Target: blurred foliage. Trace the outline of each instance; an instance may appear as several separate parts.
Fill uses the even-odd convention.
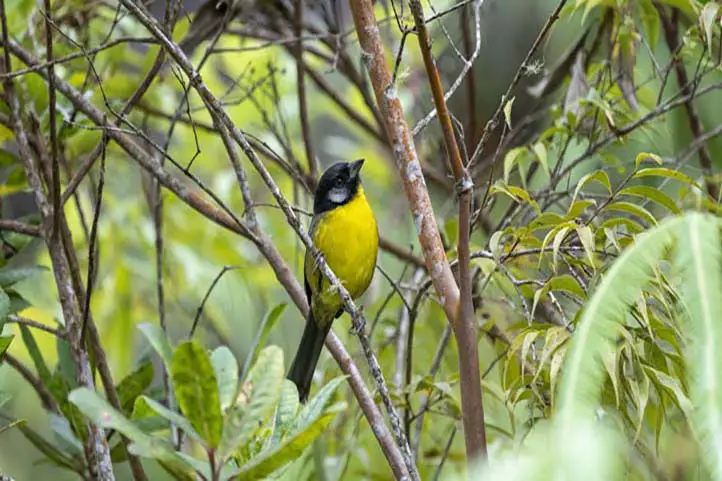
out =
[[[672,61],[679,58],[693,82],[699,119],[710,135],[706,144],[717,173],[722,152],[720,3],[691,0],[570,0],[502,116],[497,136],[473,166],[478,217],[472,240],[476,308],[490,463],[479,468],[482,479],[686,479],[721,479],[719,332],[720,284],[719,200],[706,194],[706,181]],[[85,468],[82,444],[85,417],[106,428],[119,479],[131,479],[118,434],[128,436],[152,479],[187,479],[215,468],[225,477],[288,479],[391,479],[390,470],[336,363],[325,352],[319,362],[313,400],[300,407],[294,387],[282,378],[304,323],[256,246],[210,222],[163,190],[163,269],[167,334],[158,327],[153,180],[112,142],[107,150],[102,211],[98,221],[99,263],[90,306],[115,378],[124,412],[111,409],[101,394],[77,386],[68,342],[17,321],[19,315],[56,329],[64,325],[48,257],[41,240],[3,230],[0,266],[0,354],[6,351],[44,385],[55,408],[50,410],[7,360],[0,367],[0,472],[24,479],[76,479]],[[380,253],[380,272],[362,301],[375,347],[417,457],[422,479],[454,479],[466,471],[455,348],[435,296],[421,287],[427,277],[388,252]],[[294,58],[284,44],[230,33],[220,37],[216,51],[201,68],[202,78],[242,129],[278,155],[263,159],[286,196],[303,212],[311,209],[311,193],[288,171],[305,167]],[[110,3],[55,0],[56,58],[84,52],[57,65],[55,72],[100,108],[119,110],[135,90],[160,51],[141,26]],[[167,150],[166,168],[192,188],[191,173],[237,214],[246,210],[224,147],[203,104],[172,68],[165,68],[127,119]],[[312,138],[321,169],[336,161],[365,157],[364,185],[385,239],[419,254],[414,227],[389,150],[316,85],[307,79]],[[480,56],[474,68],[477,109],[462,86],[449,102],[464,128],[471,110],[477,110],[479,127],[489,119],[534,37],[556,2],[543,0],[531,27],[523,17],[530,0],[485,1]],[[455,259],[458,222],[445,159],[433,124],[416,139],[425,171],[440,174],[429,184],[449,257]],[[256,173],[248,171],[258,221],[300,279],[304,251]],[[75,172],[103,135],[61,95],[57,102],[64,175]],[[348,80],[334,51],[317,39],[306,42],[327,56],[306,54],[307,62],[359,118],[376,125],[363,90]],[[38,214],[8,207],[29,189],[9,125],[0,122],[2,215],[37,226]],[[397,82],[411,125],[431,109],[415,38],[408,37]],[[83,273],[88,269],[88,239],[100,171],[95,167],[65,208]],[[10,36],[39,58],[45,56],[43,15],[34,0],[5,0]],[[460,18],[473,25],[473,15],[452,11],[435,30],[445,87],[451,85],[463,63],[448,41],[458,42]],[[48,87],[36,72],[15,79],[27,109],[37,115],[39,133],[48,137]],[[679,52],[671,56],[660,11],[670,18],[678,8]],[[334,328],[365,375],[367,368],[343,317]],[[392,18],[382,24],[391,63],[403,38]],[[168,368],[178,411],[165,407],[162,372]],[[169,420],[181,429],[185,449],[177,452],[170,441]],[[354,34],[339,36],[355,61],[360,55]],[[180,41],[190,23],[183,15],[172,35]],[[517,137],[515,129],[538,117],[535,128]],[[383,2],[376,2],[378,18],[393,14]],[[196,318],[200,326],[192,341],[185,340]],[[439,13],[455,2],[432,2]],[[196,65],[205,55],[202,47],[191,56]],[[402,322],[413,336],[400,339]],[[0,101],[0,117],[7,117],[9,107]],[[399,20],[411,24],[406,9]]]

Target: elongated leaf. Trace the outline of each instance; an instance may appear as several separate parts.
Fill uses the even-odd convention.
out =
[[[263,479],[287,463],[299,457],[326,428],[331,422],[337,413],[331,413],[321,417],[309,425],[300,432],[288,438],[271,450],[255,458],[239,470],[237,479],[240,481],[247,481]]]
[[[245,381],[250,369],[255,363],[261,351],[265,346],[268,337],[274,328],[287,306],[287,303],[281,303],[268,312],[263,321],[252,346],[245,361],[240,379],[241,384]]]
[[[151,385],[154,375],[154,370],[152,361],[145,362],[132,373],[123,379],[117,387],[117,391],[120,399],[121,406],[128,415],[132,411],[135,399],[145,391]]]
[[[11,343],[14,338],[14,335],[11,335],[7,336],[0,336],[0,359],[2,356],[9,347]]]
[[[189,420],[194,428],[211,448],[215,448],[220,442],[223,424],[216,376],[206,350],[194,341],[185,341],[177,346],[173,354],[171,371],[174,389],[180,410]]]
[[[674,214],[680,214],[681,210],[671,198],[663,192],[657,188],[643,185],[636,186],[631,186],[626,188],[619,192],[619,195],[627,195],[642,198],[646,200],[651,200],[660,205],[666,208]]]
[[[271,345],[262,350],[255,364],[250,372],[247,384],[250,388],[248,405],[237,403],[228,413],[223,431],[223,440],[221,452],[224,456],[230,454],[236,449],[248,442],[256,431],[273,413],[280,397],[284,379],[284,359],[283,352],[279,347]]]
[[[345,381],[348,376],[339,376],[330,381],[311,399],[305,404],[299,413],[296,422],[297,429],[303,430],[312,423],[316,421],[325,412],[332,400],[332,397],[337,388]]]
[[[629,308],[639,296],[642,288],[649,282],[652,269],[661,258],[665,250],[672,242],[676,232],[685,221],[681,218],[674,218],[663,221],[659,226],[638,236],[636,242],[621,254],[609,270],[585,307],[584,312],[569,345],[562,375],[557,413],[557,421],[562,435],[572,432],[574,424],[582,419],[591,419],[596,408],[603,381],[604,366],[602,360],[605,352],[611,349],[611,342],[619,332],[618,328],[624,321]]]
[[[19,325],[22,338],[34,364],[39,377],[44,383],[49,384],[51,383],[51,373],[43,357],[31,331],[26,325]],[[56,401],[60,401],[57,398]]]
[[[229,348],[225,346],[221,346],[213,351],[211,355],[211,361],[217,378],[221,409],[224,413],[235,401],[238,388],[239,376],[239,370],[237,360]]]
[[[693,425],[705,451],[702,457],[715,480],[722,480],[722,357],[719,352],[722,341],[722,324],[719,317],[722,312],[722,256],[718,220],[709,215],[691,213],[686,216],[685,226],[680,230],[680,243],[676,252],[675,265],[682,273],[683,279],[681,291],[681,298],[689,320],[688,326],[691,339],[687,363],[691,378],[690,395],[694,408],[692,412]]]
[[[0,270],[0,287],[4,288],[9,287],[38,273],[49,270],[43,266],[32,266],[34,267],[22,268],[11,268],[5,267]]]
[[[6,292],[0,287],[0,334],[2,334],[3,328],[7,320],[8,315],[10,312],[11,303],[10,298]]]
[[[52,462],[58,466],[77,472],[83,469],[82,464],[74,460],[40,435],[26,425],[20,425],[18,428],[29,442]]]
[[[288,379],[284,379],[281,396],[277,406],[274,421],[273,431],[271,441],[271,445],[277,445],[292,426],[298,410],[299,404],[299,398],[296,385]]]
[[[158,325],[147,323],[142,323],[138,325],[138,327],[148,340],[154,349],[160,356],[167,369],[169,369],[172,363],[173,351],[170,343],[166,335]]]
[[[79,387],[71,392],[68,398],[70,402],[77,406],[79,410],[95,424],[100,427],[114,429],[120,432],[133,441],[141,440],[147,437],[134,423],[129,420],[121,413],[116,410],[104,399],[94,391],[86,387]]]

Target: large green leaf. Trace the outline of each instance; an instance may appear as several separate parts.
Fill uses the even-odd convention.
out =
[[[660,261],[666,249],[673,241],[675,232],[685,221],[681,218],[672,218],[666,220],[653,229],[639,235],[635,243],[625,250],[604,276],[602,281],[584,308],[584,312],[571,340],[562,372],[558,406],[556,415],[563,438],[565,433],[571,433],[574,425],[583,419],[591,419],[598,404],[605,369],[602,361],[607,352],[613,349],[612,342],[617,335],[630,307],[650,280],[653,267]]]
[[[0,270],[0,287],[5,288],[13,285],[30,277],[35,274],[49,270],[43,266],[32,266],[34,267],[22,268],[11,268],[5,267]]]
[[[248,395],[249,400],[247,405],[237,404],[230,410],[226,418],[221,451],[223,456],[228,455],[251,439],[254,433],[273,413],[280,397],[284,381],[284,360],[283,351],[277,346],[269,346],[261,351],[255,364],[249,373],[249,378],[247,384],[250,388]]]
[[[687,325],[690,336],[687,367],[690,373],[690,399],[695,407],[692,411],[693,427],[702,444],[703,453],[702,457],[714,479],[722,481],[722,356],[719,351],[722,340],[722,323],[719,318],[722,313],[722,256],[719,220],[709,215],[691,213],[686,216],[684,225],[679,232],[679,243],[675,258],[675,265],[682,273],[681,298],[689,321]]]
[[[180,414],[172,411],[156,401],[146,396],[142,396],[142,400],[157,414],[171,422],[177,426],[189,436],[197,441],[202,442],[202,440],[200,436],[191,424],[189,420]]]
[[[295,419],[300,403],[296,385],[288,379],[284,379],[281,395],[276,410],[271,441],[271,445],[277,445],[293,425],[294,417]]]
[[[229,348],[225,346],[221,346],[213,351],[211,355],[211,360],[217,378],[221,407],[224,412],[235,402],[238,388],[239,376],[239,369],[237,361],[235,357]]]
[[[188,418],[192,425],[209,447],[215,448],[221,440],[223,423],[217,381],[211,361],[205,349],[193,341],[185,341],[177,346],[173,354],[171,373],[177,401],[182,413]]]
[[[299,432],[285,440],[274,448],[266,452],[255,458],[241,468],[241,469],[233,479],[238,479],[238,481],[246,481],[263,479],[287,463],[298,458],[325,429],[331,422],[337,413],[331,413],[322,416]]]

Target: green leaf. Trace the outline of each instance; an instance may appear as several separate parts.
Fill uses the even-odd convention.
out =
[[[594,269],[595,268],[594,259],[594,252],[595,248],[594,237],[590,227],[587,225],[579,225],[576,229],[577,234],[584,248],[586,254],[589,261],[589,265]]]
[[[618,201],[610,204],[605,207],[604,211],[614,211],[628,213],[636,216],[645,222],[651,227],[657,225],[657,221],[653,215],[645,208],[639,205],[624,201]]]
[[[2,334],[3,328],[7,320],[8,316],[10,312],[10,304],[11,306],[10,298],[4,290],[0,288],[0,334]]]
[[[245,382],[250,369],[255,364],[260,352],[264,349],[264,347],[268,337],[274,328],[287,306],[287,303],[281,303],[268,312],[263,321],[247,357],[244,364],[242,373],[240,377],[240,383]]]
[[[5,288],[9,287],[38,273],[49,270],[43,266],[34,266],[27,268],[11,268],[5,267],[0,270],[0,287]]]
[[[541,210],[537,202],[533,200],[527,191],[519,187],[511,185],[507,185],[498,181],[492,185],[489,192],[492,194],[499,193],[503,193],[510,197],[517,202],[524,201],[533,207],[537,213],[541,213]]]
[[[332,400],[332,396],[337,388],[349,377],[344,375],[335,378],[330,381],[311,399],[303,406],[296,419],[296,430],[302,430],[316,420],[325,412]]]
[[[8,336],[0,336],[0,361],[2,357],[2,356],[9,347],[13,339],[14,339],[14,335],[10,335]]]
[[[708,50],[713,48],[713,39],[714,33],[713,29],[720,7],[720,5],[716,2],[709,2],[704,7],[700,16],[703,33],[705,34]]]
[[[635,161],[635,168],[639,168],[640,164],[645,160],[649,159],[653,161],[659,165],[663,165],[663,159],[659,155],[651,153],[643,152],[637,155]]]
[[[211,355],[211,361],[217,378],[221,409],[224,413],[235,401],[238,389],[239,375],[239,370],[237,360],[229,348],[225,346],[221,346],[213,351]]]
[[[148,340],[153,348],[159,355],[168,370],[172,363],[173,351],[167,336],[158,325],[147,323],[142,323],[138,325],[138,327]]]
[[[503,110],[504,115],[506,124],[507,124],[508,129],[512,129],[511,117],[512,109],[515,99],[513,96],[510,100],[505,103]]]
[[[31,331],[27,326],[21,324],[19,327],[23,341],[34,364],[41,381],[46,385],[51,383],[52,376],[43,357]],[[56,401],[60,401],[57,398]]]
[[[331,413],[321,417],[306,427],[302,431],[295,434],[270,450],[255,458],[250,462],[243,466],[237,474],[238,481],[247,481],[263,479],[287,463],[300,457],[303,453],[315,439],[323,433],[336,415],[336,413]]]
[[[608,175],[605,171],[601,170],[596,171],[585,175],[578,181],[573,195],[571,204],[573,204],[582,188],[583,188],[588,184],[593,181],[595,181],[603,185],[611,196],[612,190],[611,183],[609,179]]]
[[[20,425],[18,428],[30,443],[52,462],[56,465],[72,471],[79,472],[84,469],[83,465],[73,459],[26,425]]]
[[[288,379],[284,379],[280,400],[276,408],[273,430],[271,441],[271,445],[277,445],[293,425],[294,418],[296,417],[300,403],[296,385]]]
[[[124,412],[129,413],[132,411],[135,399],[143,393],[151,384],[154,376],[154,367],[151,361],[145,362],[137,369],[122,380],[117,387],[120,404]]]
[[[517,147],[512,149],[507,152],[504,158],[503,171],[503,178],[505,183],[509,183],[509,178],[514,167],[518,163],[522,157],[528,153],[527,147]]]
[[[672,169],[657,167],[659,168],[648,168],[637,171],[633,176],[633,178],[639,178],[653,176],[658,176],[678,180],[692,187],[694,187],[702,191],[702,187],[689,176],[677,170],[672,170]]]
[[[173,411],[158,402],[147,396],[142,396],[141,398],[147,406],[159,415],[177,426],[189,436],[195,440],[202,443],[202,439],[201,437],[191,424],[189,420],[180,414]]]
[[[173,354],[171,374],[177,401],[181,411],[190,421],[195,429],[211,448],[216,448],[221,438],[223,424],[216,376],[206,350],[194,341],[185,341],[177,346]]]
[[[559,403],[557,409],[557,423],[563,438],[573,432],[573,427],[580,419],[592,419],[602,387],[604,368],[601,361],[605,352],[613,348],[611,343],[616,337],[630,307],[640,295],[642,289],[649,281],[652,270],[674,238],[674,233],[684,221],[679,218],[672,218],[664,221],[654,228],[638,236],[635,243],[624,251],[611,266],[585,307],[569,346],[569,352],[565,360],[559,395]]]
[[[147,437],[134,423],[127,419],[124,415],[113,408],[106,400],[101,397],[94,391],[86,387],[79,387],[72,391],[68,397],[69,401],[75,405],[88,418],[99,427],[107,429],[114,429],[120,432],[132,441],[141,440]]]
[[[680,229],[680,243],[677,249],[673,265],[682,272],[681,298],[691,339],[687,357],[691,380],[690,385],[690,398],[694,407],[691,414],[693,427],[707,453],[701,456],[715,480],[722,480],[722,398],[722,357],[719,350],[722,339],[722,325],[719,318],[722,308],[722,254],[720,247],[719,220],[709,214],[691,213],[686,216],[684,227]]]
[[[539,162],[547,176],[550,179],[551,175],[548,163],[548,155],[546,147],[542,142],[538,142],[533,145],[533,149],[536,155]]]
[[[249,374],[247,385],[250,389],[248,395],[249,400],[247,406],[237,402],[227,414],[223,431],[223,440],[221,450],[223,458],[248,442],[256,431],[273,413],[280,397],[284,381],[284,359],[283,350],[276,346],[271,345],[262,350]]]
[[[660,205],[666,208],[675,214],[680,214],[681,210],[672,199],[660,190],[649,186],[640,185],[638,186],[631,186],[624,189],[619,192],[619,195],[627,195],[651,200]]]

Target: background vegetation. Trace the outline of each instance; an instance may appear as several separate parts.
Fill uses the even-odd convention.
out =
[[[458,479],[722,479],[722,358],[719,160],[722,156],[722,41],[719,2],[690,0],[575,0],[359,1],[255,1],[165,2],[50,0],[0,0],[2,27],[0,132],[0,473],[17,479]],[[283,378],[299,340],[307,306],[299,283],[315,180],[332,162],[365,158],[363,180],[383,237],[377,272],[369,291],[338,320],[317,369],[311,401],[300,406],[293,385]]]

